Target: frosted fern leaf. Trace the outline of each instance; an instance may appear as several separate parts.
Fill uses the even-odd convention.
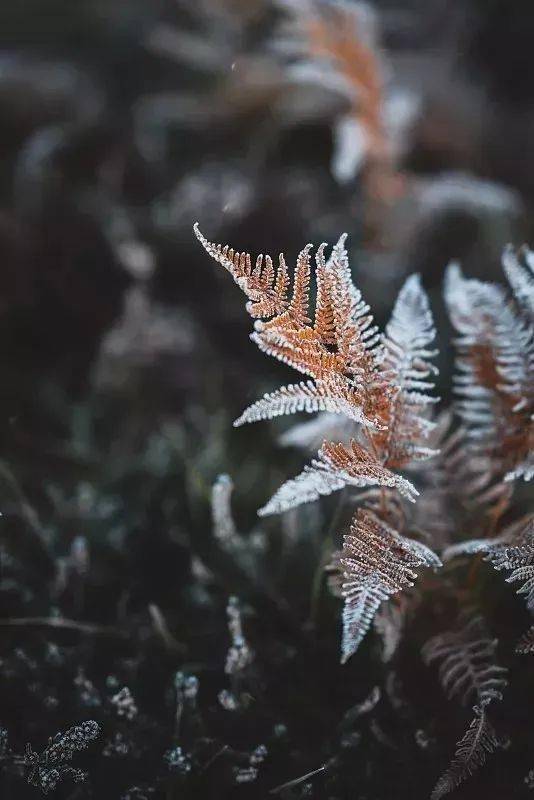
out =
[[[487,755],[496,749],[498,742],[487,714],[487,708],[493,701],[502,699],[502,692],[507,684],[506,676],[507,670],[495,663],[497,641],[489,637],[481,617],[476,616],[460,630],[443,633],[430,639],[425,645],[422,652],[423,658],[427,664],[437,661],[441,662],[439,672],[441,682],[449,698],[459,697],[463,704],[475,701],[473,708],[475,716],[463,738],[458,743],[455,756],[449,767],[438,781],[431,795],[431,800],[438,800],[456,788],[485,762]]]
[[[280,256],[276,280],[271,258],[259,256],[254,268],[250,254],[236,252],[227,246],[216,245],[207,240],[195,225],[195,234],[209,255],[228,270],[249,299],[246,310],[258,320],[251,338],[263,351],[292,366],[310,377],[322,379],[333,373],[360,381],[371,378],[377,366],[372,352],[378,343],[378,335],[367,306],[352,281],[344,244],[345,235],[340,238],[329,259],[325,259],[323,243],[317,250],[315,271],[317,290],[315,314],[309,308],[310,260],[311,245],[307,245],[298,256],[293,281],[292,295],[289,299],[289,277],[284,258]]]
[[[509,303],[503,289],[495,285],[473,280],[464,279],[457,265],[450,266],[446,277],[445,296],[452,322],[459,334],[456,385],[458,399],[457,408],[468,436],[472,451],[489,456],[493,480],[531,479],[534,475],[534,326],[527,302],[531,289],[531,279],[510,250],[506,250],[502,261],[517,299],[517,304]]]
[[[284,512],[301,504],[314,501],[322,495],[328,495],[349,485],[361,488],[369,486],[381,486],[394,488],[413,503],[418,492],[410,482],[387,469],[370,453],[355,441],[351,440],[350,446],[325,442],[319,452],[318,457],[295,478],[284,483],[271,499],[258,513],[262,516]]]
[[[507,686],[506,669],[497,665],[495,660],[498,641],[488,636],[481,618],[476,616],[461,630],[442,633],[430,639],[422,648],[422,657],[427,665],[436,661],[440,662],[439,673],[440,681],[449,699],[458,697],[463,705],[471,702],[486,704],[495,699],[502,700],[502,690]]]
[[[271,257],[259,255],[253,268],[250,254],[237,252],[228,246],[224,246],[210,242],[203,236],[197,224],[195,224],[194,231],[197,238],[209,255],[230,272],[235,281],[249,298],[247,309],[251,316],[261,318],[283,313],[289,308],[288,290],[290,281],[286,264],[281,254],[276,272]],[[297,297],[294,304],[298,305],[301,298]]]
[[[440,777],[431,795],[431,800],[439,800],[456,788],[484,764],[488,755],[495,751],[499,744],[492,726],[487,717],[485,706],[474,706],[475,715],[465,735],[458,743],[454,758],[446,772]]]
[[[348,419],[366,426],[373,426],[372,422],[366,418],[361,407],[361,400],[356,392],[345,379],[333,376],[326,380],[309,381],[288,385],[270,393],[266,393],[262,399],[249,406],[238,419],[234,422],[234,426],[238,427],[244,424],[300,412],[313,413],[321,411],[344,415]]]
[[[534,536],[530,541],[514,547],[506,547],[500,546],[496,547],[489,552],[486,558],[497,570],[510,570],[512,574],[506,579],[507,583],[519,582],[521,585],[516,594],[526,594],[527,608],[534,610]]]
[[[416,568],[421,566],[438,567],[440,562],[437,556],[425,545],[400,535],[369,510],[359,508],[352,523],[350,533],[344,536],[342,551],[338,554],[332,567],[341,576],[336,580],[341,582],[341,594],[344,599],[342,649],[341,663],[345,663],[356,650],[367,632],[381,604],[395,594],[413,585],[417,577]]]
[[[295,478],[286,482],[259,512],[260,516],[283,512],[347,487],[366,489],[380,488],[380,499],[369,503],[392,522],[404,523],[404,513],[395,495],[414,503],[418,493],[413,483],[392,471],[434,455],[431,438],[436,425],[430,420],[432,377],[436,371],[431,363],[434,328],[427,299],[418,277],[409,278],[400,294],[384,337],[380,336],[369,309],[352,280],[343,235],[326,259],[324,243],[315,251],[316,300],[313,311],[310,307],[310,281],[312,270],[309,244],[299,254],[292,282],[282,256],[276,273],[269,259],[260,258],[253,268],[251,256],[208,242],[196,226],[195,233],[207,252],[230,272],[249,299],[247,310],[257,319],[251,337],[261,350],[306,375],[308,380],[273,391],[248,408],[237,421],[236,425],[302,411],[338,414],[358,429],[347,444],[325,440],[316,458]],[[376,557],[382,565],[361,575],[349,591],[344,617],[344,660],[355,650],[382,601],[415,580],[414,566],[441,564],[426,546],[402,537],[367,509],[365,513],[387,532],[387,543],[375,536],[376,554],[372,544],[366,552],[367,566]]]
[[[534,653],[534,626],[531,626],[523,635],[520,639],[516,647],[516,653],[524,655]]]
[[[406,281],[399,294],[382,341],[382,358],[381,367],[392,394],[383,423],[384,431],[376,437],[388,465],[395,467],[411,461],[425,459],[435,456],[438,451],[428,446],[427,442],[436,424],[428,419],[427,407],[440,399],[428,394],[435,386],[430,378],[439,372],[431,360],[438,352],[430,347],[435,337],[435,330],[427,296],[423,289],[418,275],[412,275]]]
[[[522,247],[518,254],[512,246],[505,247],[503,255],[503,268],[518,304],[523,307],[528,314],[534,319],[534,253],[527,247]]]
[[[501,535],[493,538],[484,538],[468,540],[451,545],[444,550],[442,557],[444,562],[450,561],[457,557],[462,556],[474,555],[482,553],[486,554],[494,548],[497,547],[507,540],[505,536]]]

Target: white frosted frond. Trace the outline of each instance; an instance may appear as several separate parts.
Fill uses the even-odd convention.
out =
[[[457,344],[459,352],[455,385],[458,400],[456,407],[473,450],[490,458],[490,470],[495,481],[533,478],[534,453],[534,327],[528,317],[525,305],[531,279],[525,268],[521,266],[512,250],[508,249],[503,256],[503,263],[521,310],[510,304],[502,287],[474,280],[465,280],[457,264],[448,268],[445,286],[445,297],[452,323],[460,335]]]
[[[296,477],[285,482],[266,505],[258,510],[258,516],[265,516],[282,513],[297,506],[317,500],[321,496],[328,495],[343,488],[347,485],[347,476],[339,473],[329,471],[321,466],[321,462],[313,460],[312,466],[306,466],[303,472]]]
[[[342,651],[341,660],[344,664],[356,650],[367,632],[380,605],[393,595],[412,585],[417,577],[416,568],[422,566],[435,567],[440,565],[440,561],[434,553],[422,545],[399,534],[369,510],[359,509],[353,521],[350,533],[344,536],[343,549],[337,558],[336,568],[342,573],[341,593],[344,599]]]
[[[534,478],[534,451],[530,451],[524,462],[521,463],[505,475],[505,479],[507,482],[511,482],[521,478],[527,482]]]
[[[385,422],[388,431],[378,439],[388,465],[395,466],[414,461],[427,459],[437,455],[437,450],[428,446],[427,442],[436,424],[429,418],[431,406],[439,400],[428,393],[435,387],[431,379],[437,373],[437,369],[431,362],[438,352],[430,347],[435,337],[435,330],[427,296],[418,275],[413,275],[408,278],[399,294],[382,341],[382,355],[381,370],[391,389],[391,402]]]
[[[534,318],[534,253],[527,247],[522,248],[519,255],[511,245],[505,248],[503,255],[503,267],[517,302]],[[523,256],[523,265],[521,262],[519,256]]]
[[[343,585],[343,593],[345,601],[342,617],[342,634],[341,663],[344,664],[355,653],[370,627],[374,617],[380,606],[389,597],[389,593],[385,592],[378,576],[369,576],[359,581],[346,581]]]
[[[534,653],[534,626],[531,626],[522,636],[518,642],[516,647],[515,652],[522,655],[529,655]]]
[[[429,348],[435,337],[435,328],[426,293],[422,287],[419,275],[414,274],[407,279],[399,294],[386,330],[384,340],[384,367],[392,371],[395,382],[402,391],[409,392],[415,390],[410,400],[417,403],[420,391],[433,388],[433,383],[427,380],[428,376],[437,374],[437,368],[428,361],[437,355],[437,351]],[[435,401],[432,397],[429,402]]]
[[[328,495],[349,485],[361,488],[369,486],[383,486],[393,488],[413,503],[418,492],[410,482],[387,469],[371,454],[353,439],[348,447],[342,444],[324,443],[316,459],[297,477],[284,483],[267,504],[258,512],[260,516],[281,513],[304,503],[311,502],[323,495]]]
[[[439,800],[455,789],[468,778],[480,767],[485,763],[487,755],[493,753],[498,746],[498,741],[492,726],[488,719],[485,707],[474,706],[475,715],[465,735],[458,743],[454,758],[446,772],[439,779],[431,795],[431,800]]]
[[[459,556],[473,555],[480,553],[486,553],[490,547],[494,545],[497,541],[496,539],[474,539],[454,544],[445,549],[442,555],[443,562],[447,562]]]
[[[519,545],[511,547],[502,546],[496,547],[489,551],[486,558],[496,570],[507,570],[511,571],[509,576],[506,580],[507,583],[519,582],[521,585],[516,594],[525,594],[528,608],[534,609],[534,533],[530,538]]]
[[[301,382],[283,387],[273,392],[265,394],[262,399],[248,407],[234,423],[236,427],[244,424],[300,412],[312,413],[325,411],[335,414],[340,414],[355,422],[364,425],[373,425],[366,417],[357,402],[357,396],[351,389],[348,383],[339,379],[327,381],[322,380]]]

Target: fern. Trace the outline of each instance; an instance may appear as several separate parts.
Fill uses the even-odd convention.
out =
[[[521,544],[511,547],[495,544],[488,552],[485,559],[491,562],[496,570],[509,570],[512,574],[505,580],[509,583],[520,582],[522,584],[516,593],[526,595],[527,606],[530,610],[534,610],[534,525],[530,525],[529,530],[524,536]]]
[[[334,375],[325,380],[308,381],[297,384],[291,384],[271,393],[266,393],[262,399],[248,407],[234,423],[235,428],[244,424],[300,412],[314,413],[320,411],[343,415],[352,421],[365,425],[372,424],[364,415],[360,405],[357,401],[357,395],[347,382],[340,379]]]
[[[481,617],[474,617],[463,629],[437,635],[428,641],[423,648],[422,655],[426,665],[437,661],[441,662],[438,676],[449,699],[459,697],[462,704],[474,701],[484,705],[495,699],[502,699],[502,691],[507,683],[505,676],[508,670],[494,663],[497,645],[497,640],[487,637]]]
[[[508,249],[504,253],[503,262],[516,299],[515,304],[509,302],[503,289],[495,285],[474,280],[465,280],[456,264],[450,267],[447,274],[445,294],[452,323],[460,335],[457,342],[459,350],[458,371],[456,382],[458,397],[457,407],[474,451],[488,457],[492,480],[512,480],[519,477],[530,480],[534,474],[534,323],[530,309],[532,301],[532,280],[520,266],[512,251]]]
[[[462,704],[475,701],[473,709],[475,715],[462,739],[458,743],[454,758],[446,771],[439,779],[431,795],[431,800],[438,800],[456,788],[476,770],[485,763],[486,757],[496,749],[498,742],[487,714],[488,707],[494,700],[502,700],[502,692],[507,685],[507,670],[495,663],[497,641],[488,637],[482,618],[477,616],[460,630],[443,633],[430,639],[423,648],[422,657],[427,664],[440,660],[439,677],[449,699],[459,697]]]
[[[395,488],[398,492],[413,503],[418,492],[409,481],[397,475],[383,466],[380,461],[354,440],[350,440],[350,446],[325,442],[319,452],[318,457],[295,478],[284,483],[267,504],[258,512],[262,516],[275,513],[280,513],[303,503],[314,501],[321,495],[328,495],[349,485],[357,487],[378,486]]]
[[[498,746],[498,741],[492,726],[487,717],[485,706],[474,706],[475,715],[462,739],[458,743],[454,758],[446,772],[440,777],[431,794],[431,800],[438,800],[455,789],[485,763],[487,755],[493,753]]]
[[[435,330],[426,295],[422,289],[419,276],[413,274],[405,283],[399,295],[383,338],[383,353],[382,368],[393,388],[393,396],[383,420],[383,432],[376,437],[389,467],[401,466],[412,460],[427,459],[437,454],[437,450],[423,446],[436,425],[423,414],[428,405],[436,403],[439,399],[428,394],[435,386],[428,378],[439,371],[429,360],[437,355],[437,350],[429,348],[435,337]]]
[[[531,626],[520,639],[516,647],[516,653],[524,655],[525,654],[530,654],[534,653],[534,626]]]
[[[489,539],[480,539],[470,540],[448,547],[443,554],[444,561],[449,561],[454,558],[463,555],[484,554],[484,560],[490,563],[498,571],[505,570],[511,573],[506,580],[507,583],[521,582],[517,594],[526,594],[527,606],[530,611],[534,611],[534,518],[531,514],[526,517],[517,521],[503,530],[499,536]],[[527,652],[525,642],[522,647],[521,642],[517,646],[523,648],[519,652]]]
[[[423,545],[399,534],[367,509],[359,509],[351,525],[350,533],[344,536],[342,549],[331,568],[340,572],[339,584],[345,601],[343,617],[342,664],[355,652],[370,626],[378,609],[385,600],[413,584],[417,576],[415,569],[420,566],[440,567],[440,561],[431,550]]]
[[[400,293],[384,335],[379,333],[369,309],[352,280],[343,234],[327,259],[323,243],[315,255],[316,300],[314,309],[310,309],[311,245],[306,246],[299,254],[292,283],[289,278],[285,260],[281,255],[276,274],[270,258],[260,257],[253,268],[251,255],[208,242],[195,225],[195,234],[208,253],[228,270],[248,297],[247,310],[257,320],[251,338],[262,351],[292,366],[309,379],[269,393],[245,410],[235,424],[242,424],[299,412],[325,412],[341,416],[353,430],[346,443],[324,440],[316,458],[296,477],[285,482],[259,512],[261,516],[280,513],[349,487],[380,490],[379,497],[366,495],[367,509],[355,517],[344,547],[351,583],[343,583],[344,609],[343,662],[355,651],[369,627],[376,610],[386,598],[414,582],[414,566],[439,566],[439,560],[428,548],[403,535],[405,516],[390,495],[414,503],[419,493],[414,484],[396,472],[435,455],[436,449],[430,446],[435,425],[431,418],[431,408],[436,399],[430,395],[436,370],[430,360],[437,354],[431,347],[435,334],[429,303],[417,275],[408,279]],[[361,530],[374,531],[374,535],[358,539]],[[353,550],[359,541],[358,559]]]
[[[503,267],[509,283],[518,302],[525,312],[532,319],[534,319],[534,254],[528,247],[523,247],[518,255],[513,247],[509,246],[505,250],[503,256]],[[521,262],[522,256],[523,264]]]

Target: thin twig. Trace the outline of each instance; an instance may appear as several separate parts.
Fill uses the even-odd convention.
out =
[[[84,634],[93,635],[102,635],[122,637],[126,634],[114,627],[88,623],[61,617],[24,617],[20,618],[10,618],[0,619],[0,627],[22,628],[27,627],[43,627],[76,631]]]
[[[230,749],[228,745],[224,745],[214,754],[202,768],[201,773],[203,773],[208,770],[209,767],[221,756],[228,750]]]
[[[304,775],[289,781],[269,791],[270,794],[277,794],[286,789],[291,788],[302,783],[308,779],[326,770],[326,765],[323,765],[317,769],[310,772]]]

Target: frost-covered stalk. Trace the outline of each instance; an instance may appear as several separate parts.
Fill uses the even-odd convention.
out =
[[[230,597],[227,606],[228,627],[231,638],[231,644],[226,656],[225,672],[230,678],[230,690],[222,690],[219,694],[219,701],[225,710],[235,711],[245,707],[248,701],[248,695],[243,691],[248,668],[254,659],[254,655],[243,633],[241,610],[237,597]]]

